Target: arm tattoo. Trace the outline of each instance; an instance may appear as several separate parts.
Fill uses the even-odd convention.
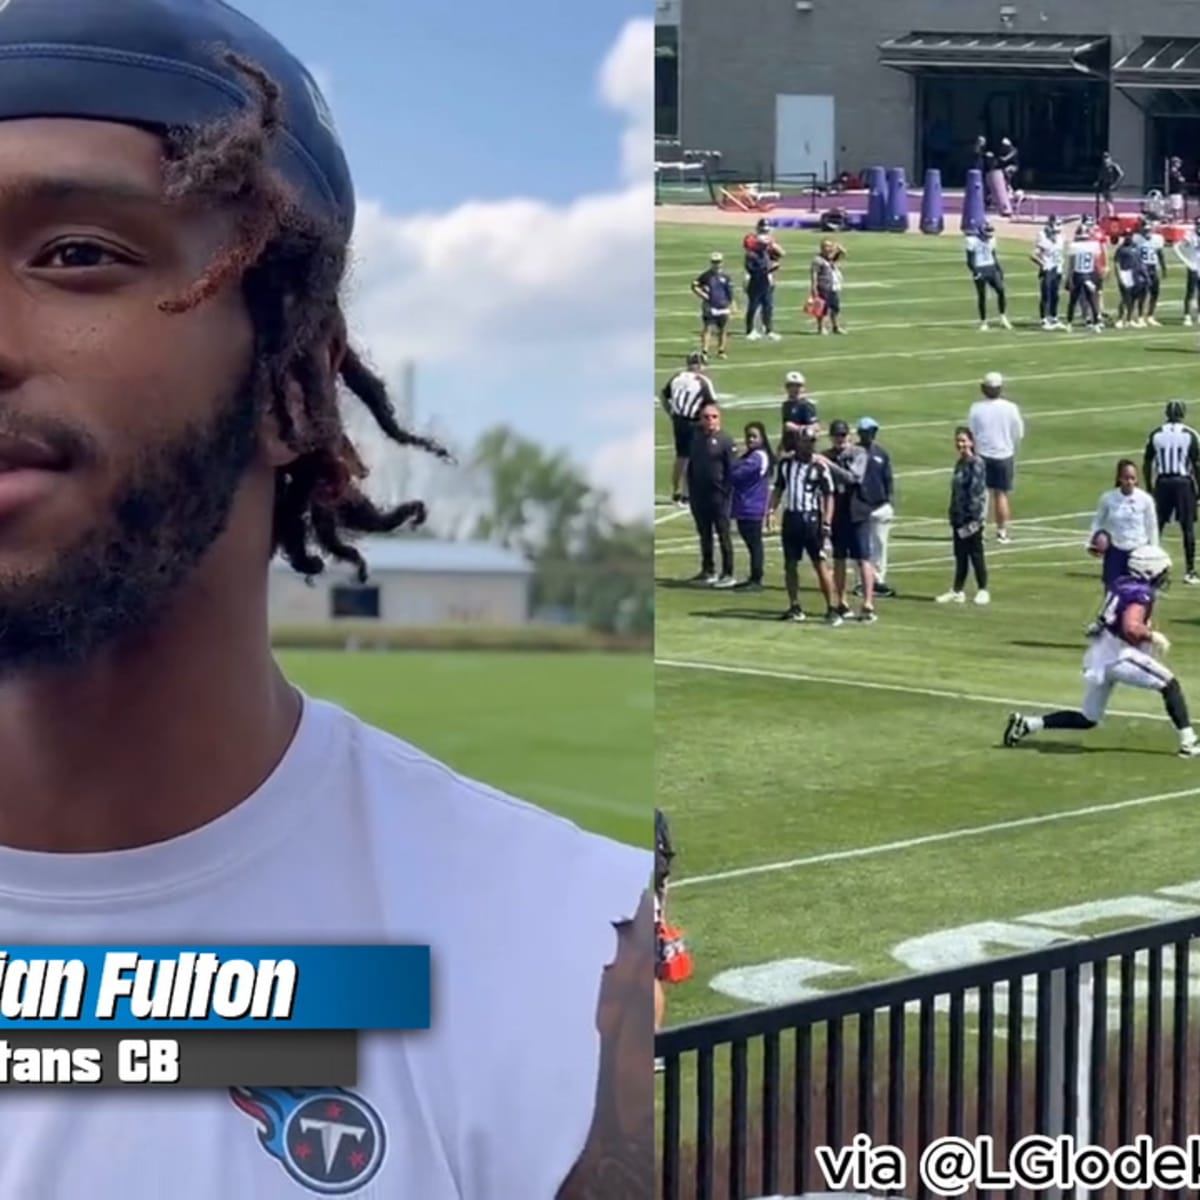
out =
[[[653,987],[655,960],[652,899],[648,893],[642,900],[634,921],[620,926],[617,960],[606,971],[601,990],[597,1024],[602,1039],[596,1110],[586,1149],[557,1195],[557,1200],[652,1200],[655,1188],[655,1129],[653,1091]]]

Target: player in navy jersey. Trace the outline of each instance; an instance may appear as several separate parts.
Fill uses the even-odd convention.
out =
[[[1130,553],[1128,574],[1118,579],[1107,593],[1097,620],[1099,628],[1082,661],[1086,683],[1083,701],[1079,710],[1060,710],[1037,718],[1011,713],[1004,734],[1004,744],[1010,747],[1043,730],[1086,730],[1094,728],[1103,720],[1112,690],[1118,684],[1160,692],[1167,714],[1179,736],[1179,757],[1200,757],[1200,746],[1190,722],[1188,707],[1179,681],[1159,659],[1169,650],[1170,643],[1162,633],[1152,628],[1151,619],[1156,600],[1168,583],[1172,560],[1160,546],[1141,546]]]

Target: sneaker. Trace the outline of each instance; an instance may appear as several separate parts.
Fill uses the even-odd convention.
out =
[[[897,594],[895,589],[885,583],[877,582],[874,591],[876,597],[895,598]],[[861,588],[854,593],[857,595],[861,594]]]
[[[863,607],[859,615],[859,621],[866,623],[873,623],[877,621],[877,615],[873,608]]]
[[[836,612],[838,616],[845,618],[849,616],[851,612],[851,610],[849,606],[845,604],[841,604],[836,607]]]
[[[762,334],[755,329],[746,335],[746,340],[751,341],[756,341],[761,340]]]
[[[734,576],[731,574],[718,577],[712,585],[715,589],[730,589],[735,587],[737,582]]]
[[[1020,713],[1013,713],[1009,716],[1003,737],[1003,744],[1007,747],[1014,747],[1030,733],[1029,729],[1025,719]]]
[[[702,572],[693,578],[692,582],[697,582],[710,587],[716,584],[718,577],[715,573],[706,573]]]
[[[989,331],[989,325],[987,321],[982,321],[979,327],[981,332],[985,332]]]
[[[997,534],[997,539],[1000,544],[1008,544],[1011,539],[1011,535],[1007,529],[1000,529]]]
[[[1185,327],[1189,327],[1193,325],[1193,320],[1190,314],[1184,316],[1182,323]]]
[[[1003,328],[1011,331],[1013,327],[1006,315],[1001,315],[1000,322]]]
[[[831,627],[836,627],[841,626],[844,622],[843,616],[835,609],[831,609],[827,611],[824,619],[826,624]]]
[[[779,619],[782,621],[790,621],[798,623],[803,623],[806,619],[806,615],[799,605],[791,605],[785,612],[781,614]]]
[[[734,590],[760,592],[764,589],[761,581],[748,579],[734,584]]]
[[[776,342],[781,341],[783,336],[771,330],[766,336],[769,341]]]
[[[949,591],[936,597],[936,602],[940,604],[951,603],[956,603],[960,604],[965,602],[965,593],[958,591]]]
[[[1156,318],[1152,316],[1152,317],[1147,318],[1147,325],[1154,327],[1161,327],[1161,322]]]
[[[990,603],[990,595],[987,589],[980,589],[973,600],[976,605],[985,606]]]
[[[1124,329],[1126,326],[1126,322],[1122,320],[1119,320],[1115,322],[1114,328],[1119,329]]]
[[[1194,571],[1190,571],[1185,574],[1184,581],[1186,584],[1193,585],[1200,584],[1200,577]]]
[[[1177,751],[1177,755],[1182,758],[1200,757],[1200,740],[1189,744],[1181,744]]]

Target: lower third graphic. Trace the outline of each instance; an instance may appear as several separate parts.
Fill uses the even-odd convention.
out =
[[[345,1089],[294,1089],[242,1087],[229,1089],[234,1105],[258,1123],[260,1144],[299,1184],[314,1194],[329,1196],[350,1195],[364,1187],[378,1172],[385,1156],[385,1135],[381,1118],[364,1099]]]

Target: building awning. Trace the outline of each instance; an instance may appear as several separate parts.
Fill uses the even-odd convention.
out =
[[[886,66],[912,73],[979,73],[1014,75],[1079,75],[1103,78],[1107,67],[1108,39],[1102,36],[1068,36],[1040,34],[944,33],[916,32],[886,40],[878,46],[880,62]]]
[[[1200,39],[1171,39],[1159,37],[1143,39],[1136,48],[1114,64],[1112,71],[1113,82],[1122,89],[1152,89],[1179,90],[1200,88]]]

